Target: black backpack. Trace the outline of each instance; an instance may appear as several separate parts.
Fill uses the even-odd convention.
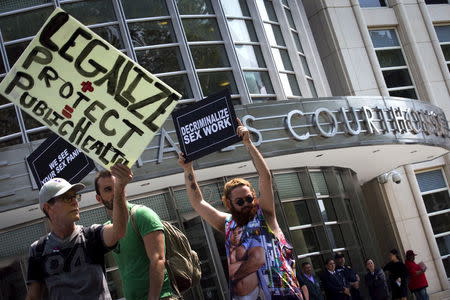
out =
[[[179,296],[189,289],[199,284],[201,276],[201,271],[199,259],[197,253],[193,251],[185,234],[179,229],[168,222],[161,220],[164,227],[166,258],[165,268],[166,267],[172,286]],[[142,236],[138,229],[135,218],[135,214],[141,205],[134,205],[129,212],[131,223],[134,231],[140,238],[143,244]]]

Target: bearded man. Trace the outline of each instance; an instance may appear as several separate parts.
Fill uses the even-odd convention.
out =
[[[257,196],[252,186],[247,180],[240,178],[234,178],[225,184],[222,201],[231,214],[220,211],[204,200],[195,176],[192,162],[186,163],[183,154],[179,154],[179,164],[183,166],[187,193],[192,206],[202,218],[218,231],[225,233],[225,244],[228,258],[233,246],[233,233],[236,227],[242,227],[241,245],[246,248],[246,256],[236,260],[234,267],[229,270],[230,292],[233,300],[276,299],[302,299],[301,289],[295,274],[295,259],[292,255],[292,248],[285,238],[278,224],[276,217],[271,175],[267,165],[261,154],[252,143],[248,129],[240,121],[237,130],[237,135],[241,137],[244,145],[249,153],[259,176],[260,196]],[[252,285],[242,285],[242,279],[256,272],[258,277],[258,284],[256,288]]]

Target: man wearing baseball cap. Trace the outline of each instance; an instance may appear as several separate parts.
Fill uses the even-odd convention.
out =
[[[42,299],[46,289],[50,299],[84,299],[88,300],[111,299],[105,276],[104,254],[113,249],[119,239],[125,235],[128,213],[125,202],[125,188],[132,178],[132,171],[126,166],[119,163],[111,167],[111,172],[114,178],[114,195],[113,224],[105,225],[94,224],[89,227],[74,224],[80,219],[78,202],[80,198],[79,192],[85,187],[82,183],[72,184],[61,178],[53,178],[44,184],[39,193],[39,204],[41,209],[50,221],[51,232],[33,243],[30,248],[30,256],[28,262],[27,282],[28,286],[27,300]]]
[[[408,285],[409,289],[415,296],[417,300],[427,300],[429,299],[426,288],[428,287],[428,283],[425,274],[426,268],[425,264],[421,261],[418,265],[415,261],[415,257],[417,254],[412,250],[407,250],[405,256],[406,256],[405,265],[408,271],[409,280]]]

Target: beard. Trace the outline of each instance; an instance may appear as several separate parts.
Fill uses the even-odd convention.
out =
[[[232,206],[230,207],[230,211],[232,215],[232,219],[237,223],[237,225],[241,227],[246,225],[248,222],[254,218],[257,212],[257,208],[254,204],[252,206],[239,212]]]
[[[104,200],[102,197],[102,203],[107,209],[112,211],[113,209],[113,203],[112,199],[111,201]]]

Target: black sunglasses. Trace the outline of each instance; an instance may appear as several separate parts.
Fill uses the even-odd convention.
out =
[[[252,203],[254,199],[254,197],[250,195],[249,195],[244,198],[237,198],[236,202],[235,203],[239,206],[243,206],[245,202],[250,203]]]

